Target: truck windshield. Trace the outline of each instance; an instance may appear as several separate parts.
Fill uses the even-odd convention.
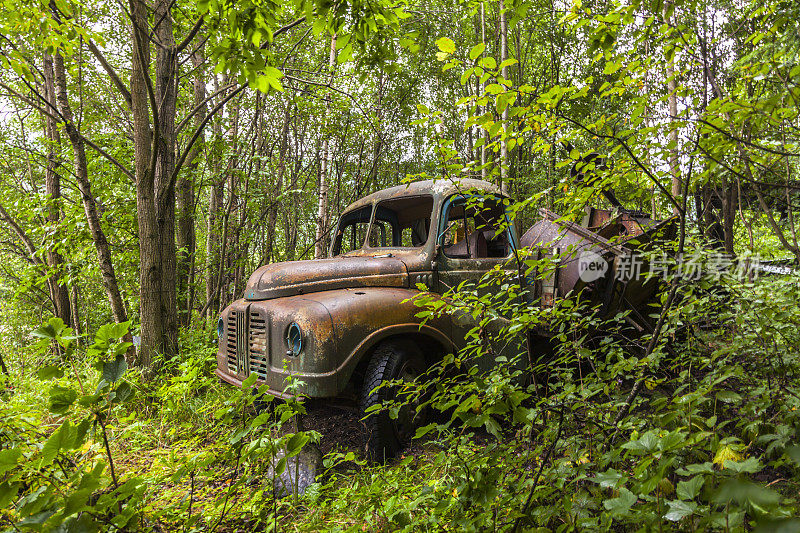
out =
[[[427,242],[428,238],[433,207],[433,197],[429,195],[420,195],[384,200],[377,204],[374,219],[369,233],[368,248],[410,248],[421,247]]]
[[[433,208],[433,197],[429,195],[420,195],[385,200],[378,203],[375,207],[374,220],[372,216],[373,206],[366,206],[345,214],[341,217],[334,235],[333,256],[339,255],[365,248],[410,248],[421,247],[427,242],[429,233]]]

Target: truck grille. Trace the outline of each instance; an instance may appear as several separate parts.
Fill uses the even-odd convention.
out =
[[[230,312],[225,323],[226,327],[225,331],[226,339],[226,350],[228,370],[236,375],[238,371],[236,352],[236,333],[237,329],[236,324],[236,317],[237,313],[235,310]]]
[[[249,365],[250,371],[265,379],[267,374],[268,367],[267,358],[267,327],[265,318],[256,311],[252,311],[250,315],[249,333],[248,337],[249,341]]]
[[[235,335],[236,351],[236,356],[238,373],[246,376],[249,375],[247,352],[248,347],[247,338],[247,314],[244,312],[236,312],[235,317],[236,331]]]

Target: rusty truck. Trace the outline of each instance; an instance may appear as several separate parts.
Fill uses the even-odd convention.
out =
[[[388,398],[392,388],[375,388],[385,380],[414,380],[442,355],[459,350],[464,344],[465,325],[446,313],[421,323],[418,306],[411,300],[424,289],[440,296],[465,281],[477,282],[489,269],[503,269],[511,280],[520,275],[517,251],[524,246],[538,256],[568,252],[556,270],[527,278],[529,299],[548,306],[557,299],[580,291],[609,314],[623,306],[637,310],[653,294],[653,286],[621,283],[614,279],[614,265],[634,252],[660,225],[641,214],[589,209],[583,223],[565,221],[547,211],[540,211],[541,219],[520,237],[507,215],[509,200],[497,187],[485,181],[465,179],[456,182],[443,180],[415,182],[376,192],[349,205],[333,227],[328,258],[268,264],[257,269],[248,280],[243,296],[224,309],[218,323],[217,377],[237,387],[251,374],[257,375],[256,385],[268,385],[270,394],[285,399],[294,394],[317,399],[344,396],[356,397],[362,411]],[[366,418],[368,450],[375,456],[391,456],[413,432],[414,413],[405,408],[395,419],[384,412]],[[580,253],[590,249],[603,262],[599,278],[581,276]],[[290,391],[286,390],[289,375],[301,385]]]

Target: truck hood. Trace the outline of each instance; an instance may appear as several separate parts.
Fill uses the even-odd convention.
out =
[[[364,287],[408,287],[408,274],[406,266],[401,260],[389,257],[340,257],[335,258],[275,263],[261,267],[252,274],[245,289],[245,298],[252,300],[264,300],[336,289]]]

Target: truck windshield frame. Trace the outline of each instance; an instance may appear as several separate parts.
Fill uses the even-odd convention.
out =
[[[380,200],[375,206],[368,236],[365,242],[365,249],[416,249],[424,247],[430,239],[430,231],[434,213],[434,199],[432,195],[425,194]],[[390,244],[386,243],[387,230],[386,225],[390,226],[392,239]]]
[[[339,219],[331,236],[332,244],[332,257],[363,250],[399,249],[419,249],[425,247],[430,240],[435,217],[435,203],[433,195],[425,194],[385,199],[370,205],[363,206],[343,214]],[[366,228],[363,236],[361,232],[362,228]]]

